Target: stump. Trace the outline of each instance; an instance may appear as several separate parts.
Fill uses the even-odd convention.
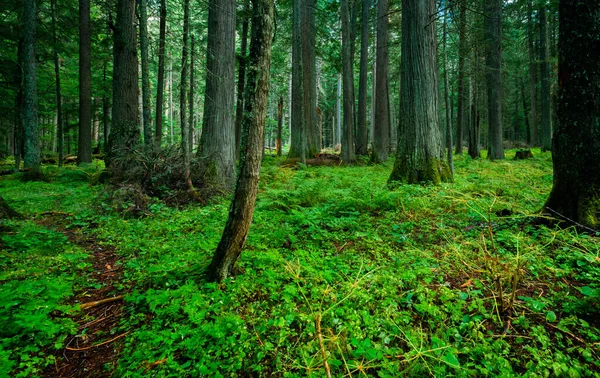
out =
[[[518,150],[517,152],[516,150],[515,156],[513,160],[520,160],[533,158],[533,154],[532,154],[531,150]]]

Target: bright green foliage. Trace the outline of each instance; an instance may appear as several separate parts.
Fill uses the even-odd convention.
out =
[[[408,185],[389,190],[385,183],[392,165],[360,167],[325,167],[294,170],[279,168],[279,161],[266,158],[253,226],[239,264],[243,272],[223,285],[207,284],[199,273],[207,266],[220,237],[227,214],[227,199],[202,207],[175,209],[153,204],[150,217],[124,220],[117,214],[92,215],[89,211],[96,189],[81,183],[21,183],[14,180],[0,181],[0,185],[16,187],[4,197],[26,216],[58,204],[81,216],[78,222],[99,224],[90,232],[105,243],[115,245],[125,265],[123,288],[130,290],[124,327],[132,332],[127,336],[116,375],[122,377],[238,376],[326,376],[316,324],[320,324],[324,350],[333,376],[517,376],[598,376],[600,331],[598,322],[600,283],[600,246],[596,236],[531,224],[532,216],[542,205],[552,184],[550,154],[533,150],[535,159],[513,161],[510,150],[504,162],[458,158],[455,164],[455,182],[421,186]],[[22,237],[38,231],[41,244],[55,239],[50,233],[23,228]],[[62,200],[83,201],[80,210],[55,198],[61,190],[67,193]],[[35,187],[22,196],[17,191]],[[35,198],[25,204],[26,195]]]

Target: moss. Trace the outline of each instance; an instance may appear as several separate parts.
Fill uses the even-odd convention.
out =
[[[583,195],[579,198],[578,209],[579,215],[578,213],[579,222],[586,226],[597,230],[600,226],[600,190],[590,189]]]
[[[422,161],[420,165],[416,168],[410,165],[407,159],[397,160],[391,175],[388,181],[388,185],[392,184],[395,182],[401,182],[407,184],[416,184],[429,182],[438,185],[442,182],[452,181],[452,174],[449,165],[443,159],[435,158],[430,158]]]

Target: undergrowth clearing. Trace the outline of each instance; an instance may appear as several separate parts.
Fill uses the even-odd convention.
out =
[[[149,205],[148,216],[135,218],[105,206],[102,187],[89,185],[98,168],[62,170],[47,168],[54,172],[52,182],[20,182],[18,174],[0,178],[3,197],[27,219],[3,222],[0,259],[0,322],[6,325],[0,332],[0,370],[19,376],[34,376],[53,361],[51,349],[59,348],[66,335],[77,332],[68,315],[75,311],[68,299],[76,292],[96,284],[91,278],[89,257],[54,229],[34,221],[46,211],[66,213],[67,225],[116,248],[123,262],[123,275],[114,295],[126,293],[125,315],[118,331],[128,333],[114,374],[120,377],[247,376],[418,376],[600,376],[600,245],[598,235],[582,234],[573,228],[550,228],[532,222],[552,187],[551,154],[534,150],[534,159],[511,161],[513,150],[503,162],[456,158],[454,184],[386,187],[391,165],[354,167],[313,167],[296,170],[278,167],[284,161],[266,156],[254,221],[239,265],[243,273],[223,285],[204,282],[204,271],[219,240],[227,214],[228,199],[177,209],[155,201]]]

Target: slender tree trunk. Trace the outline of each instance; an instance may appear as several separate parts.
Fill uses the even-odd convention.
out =
[[[558,121],[552,146],[554,173],[552,190],[545,207],[548,213],[562,221],[579,224],[597,231],[600,227],[600,149],[600,88],[598,84],[600,80],[600,0],[581,0],[576,2],[560,0],[559,5],[559,96],[557,114]]]
[[[306,133],[306,148],[305,152],[307,157],[313,157],[320,152],[320,131],[317,113],[317,104],[316,67],[316,52],[315,48],[316,40],[316,30],[315,19],[316,0],[303,0],[303,19],[301,27],[302,32],[301,37],[302,50],[301,51],[302,56],[303,104],[303,121]]]
[[[470,85],[470,109],[471,115],[470,115],[469,138],[468,152],[472,159],[480,158],[480,134],[479,123],[478,100],[478,83],[473,84],[473,76],[472,74]],[[478,62],[479,56],[475,50],[475,72],[478,72],[479,65]]]
[[[278,124],[277,129],[276,150],[277,156],[281,156],[282,154],[282,141],[283,119],[283,97],[281,96],[279,97],[278,110]]]
[[[251,42],[248,71],[248,82],[256,84],[247,86],[245,96],[246,100],[244,116],[242,123],[243,127],[241,164],[233,200],[231,205],[228,219],[220,242],[208,270],[209,276],[212,280],[222,281],[233,274],[234,268],[243,248],[251,225],[258,188],[262,151],[261,147],[264,134],[269,84],[272,36],[274,21],[274,0],[253,0],[252,38]]]
[[[107,164],[111,165],[113,158],[127,154],[138,145],[140,140],[138,100],[138,67],[136,34],[134,18],[135,10],[135,0],[118,0],[117,7],[117,15],[114,39],[113,97],[112,112],[112,124],[108,146]]]
[[[35,0],[23,0],[23,77],[23,102],[22,115],[24,135],[24,168],[29,170],[27,176],[32,179],[36,179],[41,176],[40,155],[40,145],[38,125],[37,96],[37,86],[36,55],[35,51],[36,45],[36,20],[37,16]]]
[[[539,15],[540,19],[540,59],[541,93],[541,143],[542,151],[550,151],[552,146],[552,131],[551,108],[550,76],[548,43],[546,13],[546,7],[544,4],[540,9]]]
[[[531,108],[530,113],[531,139],[531,143],[534,147],[538,145],[537,112],[537,66],[535,61],[534,36],[533,9],[532,0],[528,0],[528,25],[527,29],[528,39],[529,63],[529,73],[530,95]]]
[[[233,114],[234,104],[234,91],[235,45],[235,0],[209,0],[207,62],[203,126],[200,147],[198,151],[198,155],[201,161],[202,180],[230,190],[233,186],[235,179],[235,134]]]
[[[186,108],[187,102],[187,85],[188,81],[187,77],[188,71],[188,51],[189,29],[189,16],[190,0],[184,0],[184,12],[183,31],[182,54],[181,72],[180,81],[180,104],[179,111],[181,131],[182,133],[181,148],[184,159],[186,181],[189,176],[190,165],[189,154],[189,139],[190,139]]]
[[[342,83],[341,76],[342,75],[338,74],[337,81],[337,87],[336,108],[336,112],[337,116],[336,117],[337,121],[336,128],[337,131],[335,144],[337,145],[341,145],[341,122],[342,124],[341,116],[342,112],[341,108],[342,88]]]
[[[485,0],[485,10],[486,15],[485,19],[486,41],[486,63],[487,67],[486,71],[488,98],[488,123],[489,127],[488,136],[488,159],[493,160],[500,159],[504,159],[502,116],[502,73],[501,69],[502,55],[501,30],[502,18],[502,0]]]
[[[461,0],[459,7],[460,14],[459,19],[459,30],[458,73],[458,99],[457,120],[456,149],[455,153],[462,156],[463,142],[463,132],[465,121],[465,101],[466,97],[465,88],[465,56],[468,54],[467,49],[467,39],[466,35],[467,21],[466,0]]]
[[[237,94],[236,108],[235,129],[235,151],[236,161],[239,157],[241,140],[241,124],[243,116],[244,102],[245,80],[247,53],[247,44],[250,13],[249,6],[249,0],[245,0],[244,5],[244,13],[243,17],[240,52],[238,56],[238,71]]]
[[[142,104],[143,126],[144,145],[149,146],[152,144],[151,109],[150,78],[149,70],[148,43],[148,33],[147,22],[148,18],[147,13],[147,0],[139,0],[140,37],[141,57],[142,85]]]
[[[385,162],[388,158],[388,153],[390,150],[390,139],[391,129],[389,119],[389,106],[388,73],[389,62],[388,49],[389,38],[388,27],[388,0],[379,0],[377,6],[377,38],[376,63],[375,84],[374,133],[374,145],[372,157],[372,161],[378,163]]]
[[[188,151],[192,152],[193,148],[194,134],[195,129],[194,124],[195,119],[194,110],[194,64],[195,38],[193,33],[191,39],[190,67],[190,71],[189,108],[189,116],[188,147]]]
[[[307,125],[304,119],[303,108],[303,101],[304,93],[303,89],[304,83],[302,78],[303,74],[302,45],[301,30],[302,24],[303,0],[293,0],[293,19],[292,42],[292,56],[291,111],[291,140],[290,149],[288,153],[288,158],[294,158],[299,157],[304,165],[306,161],[307,139],[306,134]]]
[[[54,58],[55,80],[56,101],[57,121],[58,166],[62,166],[64,161],[64,146],[63,125],[62,102],[61,86],[60,65],[60,59],[57,50],[57,46],[58,42],[56,30],[57,28],[57,15],[56,0],[51,0],[51,7],[53,30],[53,52]]]
[[[156,112],[155,139],[156,146],[160,147],[162,141],[163,117],[164,89],[165,85],[164,81],[165,65],[165,48],[166,26],[166,0],[160,0],[160,10],[159,33],[158,69],[157,78]]]
[[[368,151],[367,122],[367,87],[368,55],[369,33],[369,12],[370,0],[362,0],[361,33],[361,51],[360,62],[359,83],[358,106],[357,138],[356,143],[356,155],[367,155]],[[380,0],[384,2],[388,0]]]
[[[169,58],[169,102],[169,136],[170,136],[169,140],[171,145],[175,143],[174,136],[174,122],[173,124],[174,119],[173,98],[173,63],[172,54],[170,51]]]
[[[449,86],[447,56],[447,19],[448,15],[446,10],[444,14],[443,27],[443,51],[444,85],[444,94],[446,126],[446,136],[447,158],[447,162],[452,174],[454,171],[452,148],[453,146],[452,139],[452,123],[451,108],[449,96]],[[460,112],[460,108],[461,104],[460,95],[461,90],[460,85],[460,72],[459,74],[459,119],[462,123]],[[462,145],[457,143],[457,150],[460,145],[460,154],[462,154]],[[460,51],[459,53],[459,71],[460,69]],[[462,137],[462,130],[458,137]],[[464,87],[462,93],[464,96]],[[465,11],[461,9],[461,13]],[[461,23],[462,21],[462,13],[461,15]]]
[[[436,30],[435,17],[436,13],[435,0],[402,0],[403,22],[402,28],[401,85],[401,116],[398,145],[394,167],[388,182],[402,182],[412,184],[427,182],[438,184],[443,181],[452,180],[452,174],[444,158],[444,151],[439,126],[438,95],[437,75],[438,77]]]
[[[343,110],[344,114],[343,125],[343,134],[341,140],[341,150],[342,160],[347,164],[351,164],[355,161],[354,150],[354,90],[353,67],[353,61],[352,57],[353,43],[351,28],[352,28],[351,22],[352,18],[349,6],[349,0],[341,0],[342,47],[342,70],[343,92]]]
[[[515,82],[515,97],[514,102],[515,108],[514,108],[513,129],[513,141],[516,142],[518,141],[519,116],[519,87],[518,82]]]
[[[78,164],[85,163],[91,163],[92,159],[91,134],[92,120],[91,76],[91,66],[90,13],[90,0],[79,0],[79,103],[79,130],[77,159]]]
[[[92,151],[94,154],[94,151],[98,145],[99,141],[99,125],[100,121],[99,116],[99,111],[98,111],[100,104],[100,100],[98,97],[94,97],[92,103],[93,104],[92,111],[93,117],[92,126],[93,124],[92,131],[92,139],[93,151]]]
[[[108,88],[106,70],[106,62],[103,68],[103,79],[104,83],[103,88],[103,100],[102,98],[103,106],[103,134],[104,148],[103,150],[105,154],[107,154],[108,148],[108,143],[110,128],[108,120],[109,114],[109,108],[110,106],[108,98]],[[59,151],[62,150],[62,141],[59,135]]]
[[[530,116],[529,112],[527,108],[527,104],[525,90],[525,85],[523,79],[521,79],[521,87],[522,103],[525,117],[526,129],[526,141],[527,145],[531,145],[531,130],[530,119],[529,121]]]

